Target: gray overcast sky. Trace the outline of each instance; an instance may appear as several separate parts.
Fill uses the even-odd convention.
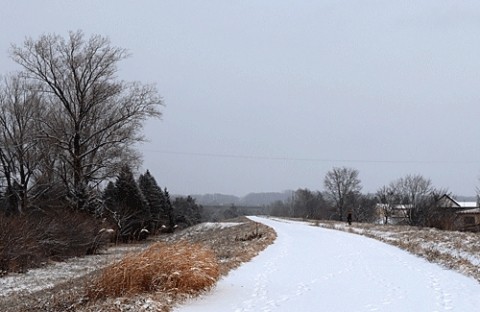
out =
[[[359,170],[365,191],[373,192],[379,187],[407,174],[421,174],[431,179],[435,186],[448,188],[456,195],[473,195],[479,183],[480,163],[480,2],[451,0],[353,1],[332,0],[302,1],[297,0],[187,1],[123,1],[119,0],[51,1],[0,0],[0,74],[19,69],[7,56],[10,43],[21,44],[27,35],[36,38],[43,33],[55,33],[66,36],[69,30],[82,30],[87,34],[107,35],[113,44],[128,49],[133,56],[120,64],[120,78],[156,84],[166,103],[163,119],[149,122],[145,130],[150,142],[141,146],[144,157],[144,167],[149,169],[161,185],[178,194],[221,193],[244,195],[249,192],[278,191],[307,187],[313,190],[323,190],[323,176],[334,166],[349,166]]]

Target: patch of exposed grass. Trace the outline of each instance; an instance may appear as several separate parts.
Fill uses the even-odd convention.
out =
[[[215,227],[207,228],[200,226],[199,228],[195,226],[184,231],[180,232],[168,237],[168,241],[172,241],[185,240],[194,243],[199,243],[213,249],[219,261],[221,275],[226,275],[229,271],[238,267],[243,263],[251,259],[273,242],[276,238],[276,234],[274,230],[263,224],[252,221],[244,217],[240,217],[229,221],[240,223],[236,226],[226,227]]]
[[[119,262],[104,269],[101,274],[88,289],[87,294],[88,299],[96,299],[110,297],[120,297],[160,291],[169,293],[194,295],[209,289],[214,285],[220,276],[218,264],[214,253],[211,249],[202,245],[182,242],[172,244],[160,243],[154,244],[144,251],[138,254],[132,254],[127,256]]]

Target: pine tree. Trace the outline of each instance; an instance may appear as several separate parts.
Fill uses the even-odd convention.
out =
[[[201,211],[202,207],[196,204],[195,199],[190,196],[185,197],[187,198],[181,197],[176,198],[173,205],[174,209],[175,223],[180,225],[183,227],[188,227],[196,224],[201,222]]]
[[[106,187],[103,192],[103,199],[105,207],[109,210],[113,210],[116,204],[116,188],[114,182],[110,181],[109,181]]]
[[[150,230],[154,232],[163,225],[167,226],[168,222],[168,217],[165,216],[164,209],[165,198],[161,188],[158,185],[156,181],[148,170],[144,174],[139,176],[138,184],[145,198],[148,203],[150,210],[151,218],[152,222]]]
[[[109,204],[118,228],[119,234],[124,241],[132,239],[138,239],[143,236],[151,221],[151,216],[149,206],[135,180],[132,172],[129,166],[123,166],[118,176],[113,190],[111,187],[107,186],[106,202],[107,208]],[[115,199],[111,199],[113,195]]]
[[[168,223],[166,227],[168,232],[173,232],[175,228],[176,224],[175,225],[174,209],[170,199],[170,196],[168,191],[165,187],[163,194],[164,194],[164,198],[163,209],[164,215]]]

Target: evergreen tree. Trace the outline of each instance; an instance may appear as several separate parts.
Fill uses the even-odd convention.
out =
[[[110,183],[104,193],[106,205],[111,211],[114,219],[117,225],[120,237],[125,241],[132,239],[139,239],[148,227],[151,221],[151,216],[149,206],[135,180],[132,172],[129,166],[123,166],[119,174],[113,189]]]
[[[110,181],[109,181],[103,193],[103,198],[105,207],[109,210],[111,210],[115,209],[117,195],[116,194],[116,188],[114,182]]]
[[[175,222],[174,209],[170,199],[170,196],[168,191],[166,187],[163,193],[164,197],[164,201],[162,206],[163,208],[164,215],[168,223],[166,227],[167,231],[172,232],[173,232],[176,225]]]
[[[165,199],[162,190],[158,185],[156,181],[148,170],[144,174],[139,176],[138,184],[148,204],[149,205],[152,223],[150,228],[152,232],[154,232],[163,225],[165,226],[169,225],[168,218],[164,211]]]
[[[183,227],[188,227],[196,224],[201,222],[201,206],[197,205],[194,199],[190,195],[186,198],[182,197],[176,198],[173,205],[174,207],[175,223]]]

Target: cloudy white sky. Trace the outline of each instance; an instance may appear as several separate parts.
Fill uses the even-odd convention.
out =
[[[359,170],[365,191],[373,192],[379,187],[407,174],[421,174],[431,179],[435,186],[448,188],[456,195],[473,195],[480,181],[480,1],[417,0],[389,1],[374,0],[354,1],[331,0],[303,1],[294,0],[190,1],[173,0],[131,1],[117,0],[91,1],[52,1],[0,0],[0,74],[19,69],[9,58],[8,50],[11,43],[21,44],[27,35],[35,38],[44,33],[55,33],[66,36],[69,30],[83,30],[87,35],[100,34],[109,37],[113,44],[128,49],[132,56],[120,64],[120,79],[156,83],[165,103],[163,119],[150,121],[145,129],[149,142],[140,147],[144,155],[144,168],[149,168],[160,184],[176,194],[221,193],[244,195],[249,192],[278,191],[303,187],[321,191],[324,174],[334,166],[348,166]]]

